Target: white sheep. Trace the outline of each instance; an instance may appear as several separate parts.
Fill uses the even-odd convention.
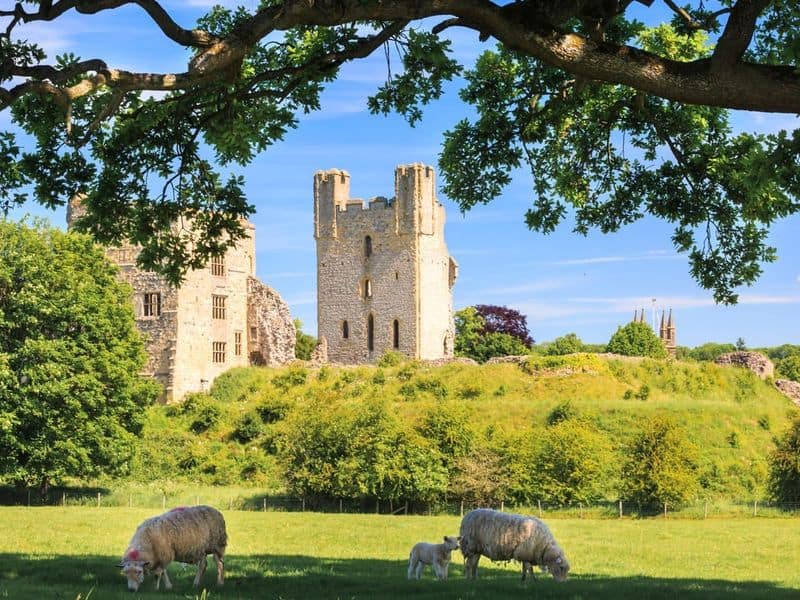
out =
[[[477,574],[477,566],[481,555],[495,561],[501,561],[514,559],[523,563],[523,580],[530,565],[545,566],[558,582],[566,581],[569,568],[569,564],[562,550],[555,540],[547,525],[535,517],[513,514],[487,509],[478,509],[470,512],[462,519],[460,530],[460,547],[465,559],[465,574],[467,578],[475,578]]]
[[[411,579],[413,573],[418,580],[423,570],[426,565],[431,565],[437,578],[445,581],[448,577],[448,570],[452,551],[459,548],[459,538],[455,536],[444,536],[444,542],[436,544],[421,542],[414,545],[410,553],[408,571],[408,579]]]
[[[227,543],[227,536],[225,522],[220,512],[210,506],[177,507],[166,513],[146,520],[138,527],[125,552],[119,566],[127,577],[129,591],[137,591],[147,573],[152,572],[156,577],[156,591],[163,575],[165,582],[165,589],[170,590],[172,586],[167,573],[167,566],[173,561],[196,564],[198,569],[193,585],[197,587],[206,569],[206,558],[208,554],[213,554],[217,570],[217,585],[223,585],[224,577],[223,558]]]

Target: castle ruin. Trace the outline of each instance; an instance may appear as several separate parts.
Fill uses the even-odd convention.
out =
[[[445,210],[435,197],[435,175],[432,167],[419,164],[397,166],[395,173],[395,193],[394,198],[374,197],[365,205],[362,199],[350,199],[350,175],[345,171],[335,169],[317,172],[314,177],[314,236],[317,248],[317,300],[318,334],[321,343],[327,344],[327,359],[332,362],[351,364],[374,362],[388,351],[397,351],[411,358],[431,360],[452,357],[454,352],[454,328],[452,304],[452,288],[457,276],[458,264],[449,254],[444,238]]]
[[[140,269],[135,263],[140,249],[131,243],[105,249],[107,257],[119,267],[119,276],[131,286],[137,327],[144,338],[148,361],[143,374],[152,376],[164,386],[163,402],[180,401],[186,393],[208,390],[216,377],[231,368],[254,364],[281,365],[295,358],[295,328],[287,305],[275,291],[255,277],[255,231],[251,223],[245,223],[247,236],[229,249],[223,257],[213,258],[205,268],[188,272],[180,287],[171,286],[158,274]],[[68,203],[67,224],[70,228],[85,212],[78,197]]]

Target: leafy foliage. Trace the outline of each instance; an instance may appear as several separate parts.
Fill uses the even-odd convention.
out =
[[[517,337],[508,333],[487,331],[486,323],[475,307],[467,307],[456,312],[454,316],[456,333],[455,342],[455,355],[471,358],[479,362],[484,362],[496,356],[522,355],[529,353],[529,348]]]
[[[675,423],[665,417],[659,416],[650,421],[634,439],[627,450],[621,474],[621,497],[625,500],[648,505],[661,503],[682,504],[695,497],[698,490],[697,459],[697,448],[685,438],[685,434]]]
[[[795,381],[800,381],[800,354],[794,354],[779,361],[776,367],[776,373],[781,377]]]
[[[494,333],[507,334],[516,338],[526,346],[529,347],[534,343],[527,326],[527,318],[518,311],[504,306],[478,304],[474,307],[476,312],[483,320],[483,327],[482,332],[484,335]]]
[[[663,358],[668,355],[664,345],[647,324],[638,322],[632,322],[618,328],[609,341],[607,348],[607,352],[629,356],[640,356],[656,358]]]
[[[294,322],[296,333],[296,337],[295,354],[296,358],[303,360],[311,360],[312,354],[316,347],[318,341],[314,337],[302,331],[302,323],[300,319],[296,318]]]
[[[580,339],[575,333],[569,333],[564,336],[558,337],[546,346],[545,354],[550,355],[563,355],[581,352],[585,351],[583,342]]]
[[[700,361],[713,361],[723,354],[735,351],[736,347],[732,344],[709,342],[693,348],[688,351],[688,358]]]
[[[39,484],[44,488],[67,477],[90,477],[126,474],[136,446],[136,437],[142,430],[145,407],[154,402],[160,391],[155,383],[138,375],[147,360],[134,320],[128,287],[117,280],[115,268],[106,260],[102,251],[83,235],[67,234],[38,223],[31,226],[0,221],[0,420],[0,476],[16,484]]]
[[[800,502],[800,418],[795,418],[789,428],[780,440],[770,458],[770,477],[769,486],[771,494],[776,500],[786,502]]]

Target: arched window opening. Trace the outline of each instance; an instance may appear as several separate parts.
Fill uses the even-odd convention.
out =
[[[367,328],[367,344],[369,353],[374,351],[374,319],[372,314],[368,315]]]
[[[399,321],[394,319],[393,324],[393,341],[392,343],[393,349],[399,349],[400,345],[400,340]]]
[[[364,298],[371,298],[372,296],[372,291],[371,280],[369,279],[365,279],[364,282]]]
[[[343,339],[349,339],[349,325],[347,320],[344,320],[342,324],[342,335]]]
[[[369,258],[372,254],[372,240],[371,236],[367,235],[365,238],[364,245],[364,249],[365,257]]]

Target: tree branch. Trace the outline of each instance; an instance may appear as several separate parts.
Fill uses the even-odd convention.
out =
[[[756,26],[757,19],[771,2],[767,0],[738,0],[731,9],[725,29],[718,41],[712,56],[712,64],[714,68],[725,68],[739,61],[750,43]]]

